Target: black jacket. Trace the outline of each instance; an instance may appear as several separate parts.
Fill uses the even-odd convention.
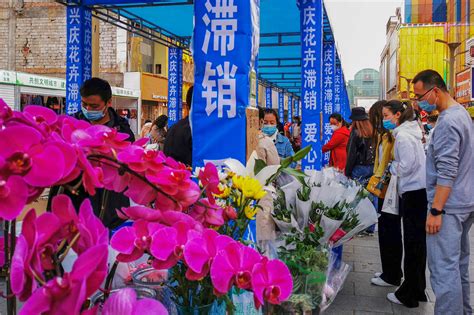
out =
[[[346,176],[351,177],[353,169],[356,165],[373,165],[375,158],[375,154],[373,142],[371,138],[364,138],[360,137],[355,129],[352,129],[347,147],[347,159],[345,171]]]
[[[122,193],[118,193],[113,191],[108,191],[104,189],[96,189],[96,193],[94,196],[90,196],[84,189],[82,185],[78,187],[76,194],[73,194],[67,187],[77,186],[79,179],[77,179],[66,185],[52,187],[50,191],[47,209],[50,211],[52,197],[60,193],[64,193],[70,197],[77,211],[79,209],[80,205],[86,198],[90,198],[95,215],[99,217],[102,204],[105,210],[104,217],[102,221],[107,228],[114,229],[124,222],[124,221],[117,216],[116,209],[130,206],[129,198]],[[128,142],[129,141],[133,142],[135,139],[134,135],[126,119],[119,116],[114,109],[109,107],[108,110],[110,118],[109,122],[105,124],[106,126],[117,129],[118,132],[129,134]],[[81,111],[75,115],[75,118],[82,120],[87,120]]]
[[[167,134],[164,144],[164,151],[165,155],[170,157],[189,166],[193,165],[192,164],[192,137],[190,125],[189,121],[189,117],[185,117],[187,118],[182,119],[170,128]]]

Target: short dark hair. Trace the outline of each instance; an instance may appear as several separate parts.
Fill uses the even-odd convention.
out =
[[[165,115],[161,115],[153,122],[152,126],[155,125],[159,128],[161,129],[165,127],[168,121],[168,117]]]
[[[100,96],[102,100],[106,103],[112,98],[112,90],[110,85],[107,81],[97,77],[93,77],[93,78],[86,80],[83,84],[80,90],[81,97],[86,97],[94,95]]]
[[[415,113],[412,105],[407,101],[390,100],[385,105],[384,103],[383,107],[387,108],[394,114],[398,113],[400,111],[401,115],[399,119],[399,125],[400,125],[407,121],[413,121]]]
[[[257,106],[257,108],[259,112],[259,120],[263,120],[264,119],[265,111],[263,107],[259,106]]]
[[[149,119],[146,119],[144,123],[146,124],[147,123],[151,123],[153,122]]]
[[[271,114],[275,116],[277,122],[278,120],[279,122],[279,118],[278,114],[275,109],[269,108],[265,108],[264,111],[264,115]]]
[[[423,87],[427,90],[431,89],[435,87],[436,87],[445,92],[448,92],[446,84],[440,74],[434,70],[429,69],[420,72],[413,78],[412,83],[415,84],[420,81],[423,83]]]
[[[186,97],[186,103],[190,110],[192,105],[193,94],[194,86],[192,86],[188,89]]]
[[[427,121],[431,123],[433,123],[437,122],[438,118],[438,115],[430,115],[427,117]]]
[[[340,113],[332,113],[329,117],[329,119],[334,119],[339,122],[342,123],[342,126],[348,127],[348,125],[346,121],[344,119]]]

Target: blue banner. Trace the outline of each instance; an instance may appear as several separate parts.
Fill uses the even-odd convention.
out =
[[[249,75],[252,68],[252,63],[255,59],[253,43],[257,42],[253,35],[251,10],[255,8],[257,0],[239,0],[229,1],[213,0],[211,1],[194,1],[194,7],[195,19],[193,48],[195,67],[195,83],[191,119],[193,142],[193,167],[203,166],[204,160],[219,160],[229,158],[239,159],[245,165],[246,157],[246,108],[249,103],[250,85],[250,79]],[[211,129],[210,126],[219,126]]]
[[[280,122],[284,124],[284,93],[281,91],[279,91],[278,94],[278,110],[279,118]]]
[[[323,102],[323,145],[329,142],[332,136],[333,131],[332,131],[329,119],[330,115],[333,113],[334,107],[334,95],[335,55],[335,47],[334,42],[325,42],[323,45],[323,96],[322,94]],[[330,152],[326,152],[323,156],[323,167],[329,163],[330,156]]]
[[[334,84],[334,112],[342,115],[341,111],[342,107],[341,108],[342,100],[342,72],[341,65],[340,63],[336,63],[335,67]]]
[[[290,93],[290,95],[288,95],[288,105],[287,103],[288,114],[287,112],[288,117],[287,122],[292,122],[293,114],[293,97]]]
[[[293,115],[296,116],[300,116],[300,105],[299,107],[300,101],[298,99],[294,99],[294,108]]]
[[[91,77],[92,65],[92,15],[91,10],[80,6],[67,6],[67,16],[66,20],[67,26],[67,44],[66,67],[66,99],[65,114],[72,115],[81,110],[81,103],[80,88],[83,82]]]
[[[323,0],[311,0],[300,3],[301,40],[302,58],[302,148],[311,145],[312,149],[302,162],[302,170],[316,169],[320,170],[322,165],[321,142],[321,112],[322,108],[321,103],[322,77],[321,73],[322,69],[322,49],[323,17]]]
[[[267,87],[266,90],[266,108],[272,108],[272,89],[271,87]]]
[[[181,119],[182,113],[182,49],[172,47],[168,51],[168,126],[169,128]]]
[[[352,122],[349,118],[351,113],[350,104],[347,89],[344,73],[341,70],[342,76],[342,87],[341,106],[341,113],[345,120],[349,122]]]

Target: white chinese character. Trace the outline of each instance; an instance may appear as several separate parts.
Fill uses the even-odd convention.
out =
[[[325,77],[324,88],[329,89],[332,87],[332,78],[329,76],[327,76]]]
[[[170,67],[169,71],[173,73],[177,72],[177,62],[176,60],[172,60],[170,63]]]
[[[316,60],[315,54],[315,50],[308,48],[308,49],[304,51],[304,60],[303,58],[304,63],[304,67],[308,67],[308,64],[310,64],[310,67],[314,67],[314,63]]]
[[[329,161],[330,157],[330,152],[329,151],[325,153],[324,154],[324,159],[325,161]]]
[[[306,69],[304,73],[304,87],[307,88],[314,88],[316,85],[316,70],[312,69]]]
[[[74,8],[70,8],[69,20],[69,24],[81,24],[80,21],[80,11],[79,7],[76,8],[72,7]]]
[[[175,48],[171,48],[170,47],[169,52],[170,59],[177,59],[177,49]]]
[[[333,64],[327,63],[325,65],[324,71],[325,69],[325,74],[327,75],[331,75],[333,74],[333,70],[332,65]],[[331,77],[330,79],[332,80]]]
[[[72,115],[78,112],[79,110],[79,103],[77,102],[69,102],[67,108],[67,113],[68,115]]]
[[[78,83],[69,83],[69,99],[73,101],[74,101],[78,100],[79,94],[79,87]]]
[[[313,7],[308,7],[304,9],[304,14],[303,25],[306,25],[311,24],[316,25],[315,16],[315,10],[317,10]]]
[[[316,44],[315,37],[316,37],[314,33],[315,31],[315,29],[311,27],[306,27],[304,30],[305,35],[303,40],[304,40],[306,46],[315,46]]]
[[[218,108],[218,117],[220,118],[224,117],[224,106],[230,107],[227,111],[227,117],[232,118],[236,116],[236,81],[235,76],[238,68],[233,64],[231,68],[230,62],[224,62],[224,65],[218,65],[215,70],[212,67],[212,63],[208,62],[206,64],[206,69],[202,85],[204,89],[202,93],[202,97],[206,98],[206,112],[208,116]],[[218,93],[213,89],[217,87]],[[211,79],[211,77],[217,77],[217,79]]]
[[[305,109],[314,110],[318,109],[317,108],[317,93],[315,90],[311,90],[309,91],[305,91],[304,98]]]
[[[176,75],[172,74],[169,78],[169,85],[176,85],[177,83],[177,79]]]
[[[324,93],[324,99],[327,100],[332,101],[333,94],[331,89],[325,89],[324,91],[325,95]]]
[[[326,102],[324,108],[325,114],[332,114],[333,112],[332,102]]]
[[[202,18],[207,27],[211,23],[211,32],[207,30],[205,36],[202,48],[202,51],[207,54],[211,34],[212,31],[213,35],[213,51],[220,51],[221,56],[226,56],[228,51],[234,50],[235,33],[237,30],[237,19],[233,18],[238,9],[236,5],[234,5],[234,0],[216,0],[215,6],[212,6],[209,0],[205,4],[208,13],[214,13],[214,19],[210,19],[207,13]]]
[[[316,163],[317,157],[318,157],[317,152],[313,149],[311,149],[307,156],[305,157],[307,158],[305,158],[308,163],[312,164]]]
[[[305,139],[306,142],[317,142],[317,127],[316,123],[311,123],[305,125],[304,133],[306,134]]]
[[[332,54],[331,50],[327,49],[326,51],[325,49],[324,60],[326,62],[332,62]]]
[[[330,123],[327,123],[327,121],[324,125],[324,134],[327,135],[332,135],[333,131],[331,127]]]
[[[177,119],[176,110],[169,110],[169,120],[172,121],[177,121]]]
[[[169,101],[168,105],[171,109],[176,108],[177,103],[177,99],[174,97],[172,98],[170,98]]]
[[[176,85],[171,85],[169,88],[169,95],[173,97],[175,97],[177,92],[177,88]]]
[[[69,69],[68,74],[68,80],[72,82],[76,82],[78,81],[79,73],[79,68],[76,64],[72,64]]]
[[[80,29],[78,26],[74,26],[69,29],[69,44],[73,44],[75,43],[80,44],[79,38],[80,34]]]

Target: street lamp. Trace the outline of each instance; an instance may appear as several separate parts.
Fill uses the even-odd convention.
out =
[[[449,49],[449,84],[448,82],[450,92],[453,97],[454,95],[454,90],[455,92],[454,85],[454,70],[455,56],[456,49],[462,44],[459,42],[455,42],[449,43],[446,41],[440,39],[436,39],[435,42],[441,43],[447,45]]]
[[[407,98],[410,98],[410,85],[412,81],[412,78],[408,78],[404,76],[401,76],[400,74],[400,78],[402,78],[406,80],[407,84]]]

